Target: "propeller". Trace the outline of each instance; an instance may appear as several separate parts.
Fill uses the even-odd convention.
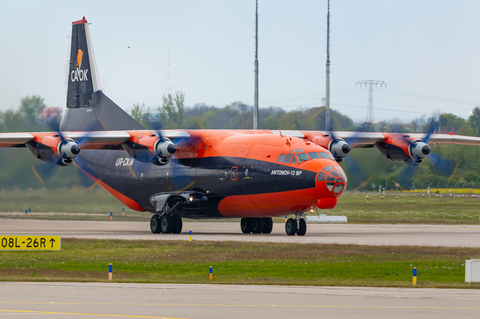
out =
[[[431,123],[426,134],[423,138],[411,140],[408,135],[402,134],[403,139],[408,143],[409,151],[411,158],[412,159],[406,162],[407,166],[403,170],[402,175],[402,179],[407,181],[410,185],[417,168],[417,166],[423,162],[423,159],[427,158],[432,164],[434,168],[444,176],[452,176],[458,165],[453,161],[437,153],[433,152],[429,144],[430,138],[434,131],[434,127]]]
[[[36,164],[31,167],[36,178],[43,184],[57,174],[57,170],[59,166],[70,166],[74,159],[77,166],[81,157],[79,156],[82,142],[85,142],[90,133],[86,132],[83,136],[74,140],[65,136],[60,129],[60,122],[54,119],[54,120],[47,123],[51,130],[55,132],[55,137],[61,138],[57,148],[57,154],[42,164]],[[73,169],[78,177],[79,175],[79,179],[84,186],[90,184],[90,179],[89,179],[77,169]],[[72,169],[67,169],[63,168],[62,173],[71,173]],[[68,175],[62,177],[68,179]]]

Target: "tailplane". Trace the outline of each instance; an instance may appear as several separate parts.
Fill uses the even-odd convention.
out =
[[[71,51],[70,56],[70,64],[68,76],[68,85],[66,105],[67,108],[62,120],[60,128],[63,131],[73,131],[140,130],[144,128],[104,94],[101,88],[87,21],[84,16],[83,19],[72,23]]]

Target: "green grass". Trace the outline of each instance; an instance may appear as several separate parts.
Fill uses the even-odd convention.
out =
[[[108,281],[108,264],[113,263],[114,281],[119,282],[163,283],[195,283],[317,285],[412,287],[412,268],[416,266],[418,270],[418,287],[471,288],[480,288],[480,283],[470,284],[464,282],[464,261],[479,256],[479,249],[470,248],[335,245],[270,243],[243,243],[239,242],[137,241],[62,239],[62,251],[40,252],[0,252],[0,281],[76,281],[103,282]],[[208,266],[213,266],[214,277],[213,281],[208,280]]]
[[[377,193],[369,193],[368,203],[366,199],[367,193],[353,192],[347,192],[340,197],[337,205],[334,209],[325,211],[318,210],[319,213],[330,215],[347,215],[349,223],[404,223],[427,224],[480,224],[479,218],[480,210],[480,197],[476,197],[473,201],[469,195],[464,200],[460,197],[451,198],[445,194],[438,198],[434,195],[424,197],[420,194],[400,194],[397,201],[394,194],[385,195],[383,201]],[[23,212],[30,207],[32,211],[29,218],[46,219],[87,220],[109,220],[109,212],[113,211],[114,221],[149,221],[151,213],[137,212],[129,209],[108,193],[97,186],[93,191],[78,187],[71,189],[66,188],[54,189],[0,190],[0,217],[19,218],[25,218]],[[276,218],[275,222],[282,222],[284,218]],[[122,215],[122,208],[125,208],[125,216]],[[14,216],[10,212],[17,212]]]
[[[347,215],[349,223],[401,223],[444,224],[480,224],[479,217],[480,209],[480,198],[477,196],[473,201],[470,195],[464,199],[461,197],[450,197],[444,193],[442,197],[436,197],[434,193],[429,196],[422,197],[422,194],[405,194],[399,193],[397,201],[395,194],[391,194],[385,195],[383,201],[377,193],[371,193],[347,192],[341,196],[336,207],[334,209],[326,211],[318,211],[329,215]],[[369,196],[368,203],[365,197]]]

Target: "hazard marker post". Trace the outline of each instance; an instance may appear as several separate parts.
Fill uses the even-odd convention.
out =
[[[413,267],[413,286],[416,286],[417,280],[417,268],[415,267]]]
[[[113,266],[111,262],[109,265],[109,280],[110,282],[113,278]]]

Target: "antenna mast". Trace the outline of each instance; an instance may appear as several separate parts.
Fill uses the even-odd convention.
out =
[[[254,99],[253,120],[253,129],[256,130],[258,129],[258,103],[259,97],[258,76],[259,71],[258,54],[258,0],[256,0],[256,20],[255,27],[256,25],[255,34],[255,63],[254,61],[255,67],[255,78]]]
[[[330,76],[330,23],[330,0],[328,0],[327,17],[327,49],[326,72],[326,103],[325,126],[325,130],[330,132]]]

